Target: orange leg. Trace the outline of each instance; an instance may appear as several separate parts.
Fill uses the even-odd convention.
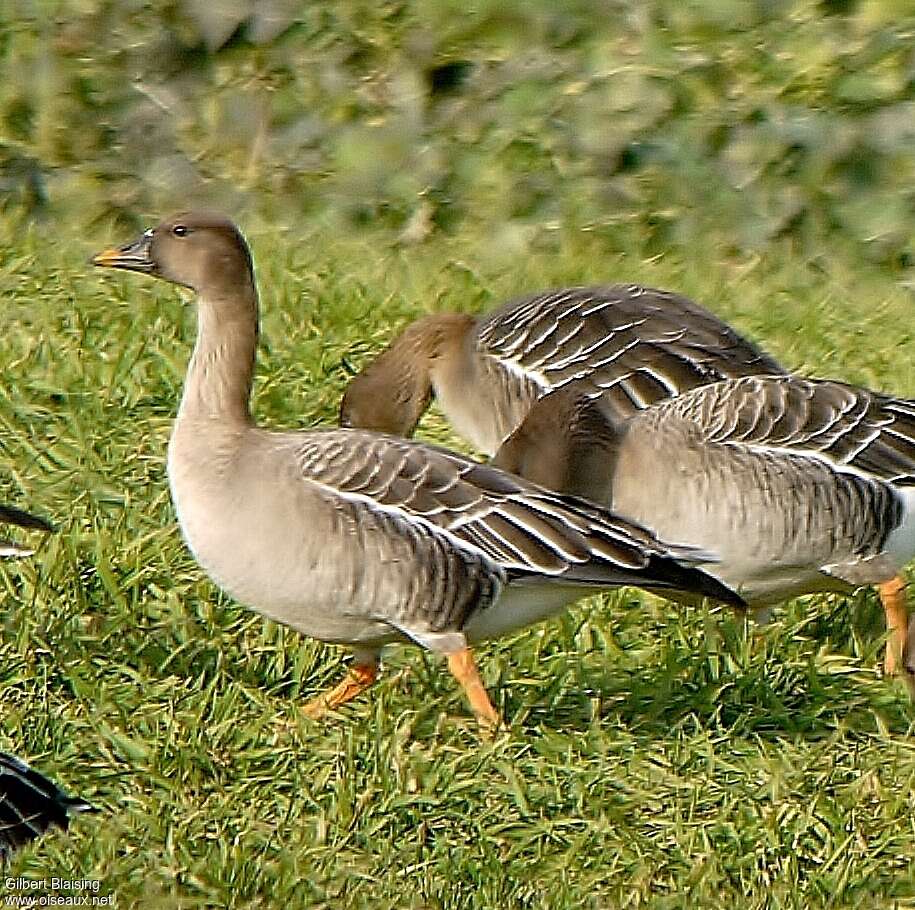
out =
[[[480,678],[476,663],[470,648],[464,648],[448,655],[448,663],[450,671],[463,688],[471,707],[475,714],[480,725],[487,729],[493,729],[500,724],[500,716],[492,704]]]
[[[892,579],[879,585],[878,589],[885,612],[887,630],[889,634],[886,647],[885,664],[885,672],[889,675],[894,675],[899,672],[906,672],[908,620],[907,600],[905,592],[905,582],[901,577],[897,576]]]
[[[378,670],[378,665],[377,661],[361,663],[354,663],[348,670],[346,677],[331,690],[313,699],[304,706],[304,712],[309,718],[316,719],[352,700],[372,685],[376,681]]]

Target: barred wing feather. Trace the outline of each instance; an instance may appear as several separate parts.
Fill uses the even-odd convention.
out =
[[[633,285],[619,285],[604,287],[582,287],[544,293],[507,304],[483,319],[476,333],[481,352],[511,365],[511,369],[533,380],[543,392],[575,384],[590,395],[601,395],[622,416],[709,382],[749,375],[784,374],[785,368],[708,311],[687,298],[667,291]]]
[[[654,411],[658,420],[666,420],[665,415],[678,415],[695,423],[706,441],[782,450],[825,460],[842,469],[863,473],[875,479],[904,486],[915,484],[915,402],[895,398],[833,381],[809,380],[798,377],[750,377],[727,383],[716,383],[657,406]]]
[[[410,521],[434,526],[453,538],[456,546],[470,547],[498,565],[512,578],[556,579],[567,583],[611,586],[625,584],[695,590],[731,603],[742,604],[741,598],[706,575],[681,563],[708,561],[710,554],[683,547],[667,547],[644,529],[581,500],[550,492],[492,467],[437,448],[372,433],[334,430],[311,435],[298,449],[298,460],[304,475],[345,497],[356,496],[376,509],[393,510]]]

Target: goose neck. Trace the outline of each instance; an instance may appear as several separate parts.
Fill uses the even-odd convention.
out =
[[[189,367],[179,413],[179,420],[216,421],[226,424],[251,425],[250,400],[253,380],[258,333],[256,295],[252,292],[245,301],[201,296],[199,301],[197,339]]]

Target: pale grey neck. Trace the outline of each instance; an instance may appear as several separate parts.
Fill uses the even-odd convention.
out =
[[[196,420],[218,421],[226,424],[250,425],[252,421],[249,404],[252,386],[257,342],[257,298],[252,289],[250,298],[244,301],[200,297],[198,301],[198,323],[197,338],[187,375],[178,417],[183,421]]]

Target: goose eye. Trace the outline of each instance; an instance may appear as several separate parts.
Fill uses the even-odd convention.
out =
[[[179,224],[173,227],[172,232],[174,236],[181,237],[185,237],[189,232],[187,227]]]

